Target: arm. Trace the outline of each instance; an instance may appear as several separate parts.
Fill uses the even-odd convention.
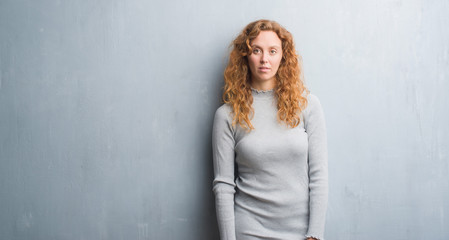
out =
[[[308,104],[309,104],[305,113],[305,128],[308,135],[308,153],[309,175],[309,214],[309,227],[306,236],[308,238],[314,238],[323,240],[326,213],[328,197],[328,172],[327,137],[324,116],[321,105],[318,98],[310,93]]]
[[[235,179],[234,174],[234,157],[235,159],[234,144],[235,146],[233,131],[229,117],[229,110],[225,104],[215,112],[212,136],[213,158],[214,171],[213,190],[215,194],[215,201],[218,224],[221,240],[236,240],[235,231],[234,208]]]

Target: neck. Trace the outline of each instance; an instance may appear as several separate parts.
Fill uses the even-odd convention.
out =
[[[275,87],[275,83],[274,79],[270,79],[272,80],[264,81],[255,81],[253,80],[251,84],[251,87],[255,89],[265,91],[273,89]]]

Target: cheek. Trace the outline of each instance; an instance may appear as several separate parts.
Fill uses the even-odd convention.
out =
[[[247,59],[248,59],[248,63],[249,69],[251,73],[252,74],[256,74],[255,71],[255,60],[253,55],[249,55]]]
[[[282,59],[282,56],[279,57],[274,60],[276,61],[274,61],[277,68],[279,67]]]
[[[250,67],[254,67],[256,62],[256,59],[254,55],[253,54],[249,56],[248,59],[248,60]]]

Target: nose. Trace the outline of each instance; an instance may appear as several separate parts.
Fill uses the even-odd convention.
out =
[[[267,63],[268,61],[268,54],[262,53],[260,60],[261,63]]]

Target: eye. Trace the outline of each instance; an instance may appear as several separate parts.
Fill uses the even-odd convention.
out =
[[[273,49],[269,52],[271,52],[271,54],[273,54],[277,53],[277,50]]]
[[[260,49],[254,49],[253,52],[255,54],[260,53]]]

